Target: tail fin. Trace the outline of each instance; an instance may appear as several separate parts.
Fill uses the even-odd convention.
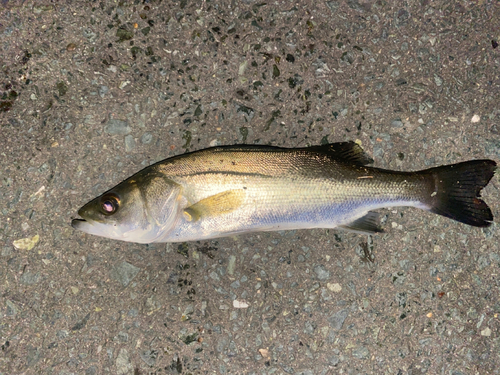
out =
[[[425,204],[429,206],[429,211],[455,220],[473,226],[482,227],[486,227],[490,225],[493,218],[492,212],[486,203],[479,198],[481,190],[485,187],[494,175],[496,167],[496,162],[491,160],[474,160],[456,164],[433,168],[423,171],[423,173],[432,175],[434,180],[434,191],[429,199],[425,200]]]

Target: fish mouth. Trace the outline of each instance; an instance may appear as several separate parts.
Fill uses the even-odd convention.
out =
[[[74,229],[90,234],[99,234],[95,232],[97,231],[96,223],[91,220],[87,220],[78,218],[79,219],[74,219],[71,221],[71,225]]]
[[[87,221],[83,219],[73,219],[71,222],[71,226],[76,229],[81,229],[79,228],[83,225],[86,225],[82,223],[87,223]]]
[[[93,224],[93,220],[89,220],[83,219],[86,217],[84,208],[88,205],[86,205],[78,210],[78,216],[80,216],[76,218],[71,221],[71,226],[75,229],[88,233]]]

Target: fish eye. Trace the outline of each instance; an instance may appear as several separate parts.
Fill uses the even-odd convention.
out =
[[[118,209],[120,205],[120,201],[118,197],[114,194],[106,194],[101,198],[100,203],[100,208],[103,214],[107,215],[111,215],[115,213]]]

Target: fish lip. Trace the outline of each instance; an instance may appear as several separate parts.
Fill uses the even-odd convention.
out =
[[[99,227],[96,222],[92,220],[87,220],[78,218],[72,220],[71,225],[76,230],[89,234],[101,235],[99,233]]]
[[[71,226],[75,229],[79,229],[79,225],[80,226],[82,222],[88,222],[84,219],[73,219],[71,222]]]

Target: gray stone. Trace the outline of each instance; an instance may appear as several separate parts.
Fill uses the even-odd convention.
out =
[[[222,336],[217,342],[216,347],[215,346],[216,351],[220,353],[224,351],[224,350],[227,346],[229,342],[229,340],[226,336]]]
[[[328,358],[328,364],[332,366],[336,366],[340,361],[338,356],[334,355],[333,355]]]
[[[406,306],[407,298],[407,294],[404,292],[400,292],[402,293],[396,293],[395,300],[401,308]]]
[[[132,135],[128,135],[126,136],[125,137],[125,150],[126,152],[130,152],[134,149],[136,144],[133,136]]]
[[[361,12],[364,10],[362,6],[358,0],[347,0],[346,2],[349,7],[354,10]]]
[[[233,288],[236,289],[241,286],[240,285],[240,284],[239,280],[237,280],[235,281],[229,285]]]
[[[333,344],[335,341],[336,335],[336,331],[332,330],[329,330],[327,338],[327,342],[331,344]]]
[[[395,128],[399,128],[403,127],[404,124],[403,123],[401,120],[402,119],[395,119],[391,121],[391,126]]]
[[[342,309],[331,316],[328,320],[333,330],[339,330],[342,328],[343,324],[349,313],[350,312],[346,309]]]
[[[330,277],[330,271],[327,270],[324,266],[325,265],[318,265],[314,267],[314,272],[316,273],[318,280],[323,281],[328,280]]]
[[[103,98],[104,97],[107,92],[108,94],[109,89],[108,86],[103,85],[101,86],[100,87],[98,91],[101,98]]]
[[[36,284],[39,280],[40,277],[40,273],[39,272],[35,273],[32,273],[28,271],[28,272],[23,273],[20,277],[20,283],[26,285],[32,285]]]
[[[69,331],[67,330],[59,330],[58,332],[57,330],[56,336],[61,339],[63,339],[67,337],[68,337],[69,333]]]
[[[121,342],[125,343],[129,341],[129,336],[127,332],[120,331],[115,338],[117,340]]]
[[[147,144],[151,143],[152,139],[153,139],[153,135],[149,132],[145,132],[141,137],[141,139],[140,140],[142,144]]]
[[[39,348],[30,346],[29,344],[27,351],[27,356],[26,360],[28,367],[30,367],[34,365],[40,360],[40,356],[41,354]]]
[[[140,355],[141,359],[148,365],[152,367],[156,364],[156,360],[158,356],[158,351],[156,350],[147,350],[140,353]]]
[[[6,315],[9,316],[15,316],[18,312],[19,311],[17,306],[11,301],[7,299],[6,302],[7,309],[6,310]]]
[[[359,359],[366,359],[368,358],[370,354],[369,350],[365,347],[363,346],[362,346],[355,348],[352,352],[353,356]]]
[[[126,375],[130,373],[133,369],[132,365],[131,365],[128,352],[125,348],[120,349],[120,350],[115,363],[116,367],[116,373],[119,375]]]
[[[441,86],[443,83],[443,79],[439,76],[436,74],[434,74],[434,79],[435,83],[437,86]]]
[[[232,275],[234,274],[236,259],[237,258],[233,255],[232,254],[229,258],[227,269],[227,273],[230,275]]]
[[[316,328],[316,326],[315,322],[310,321],[306,321],[305,324],[305,326],[304,333],[309,334],[313,334]]]
[[[119,282],[125,287],[126,287],[137,274],[141,269],[127,262],[123,261],[123,262],[114,267],[111,273],[112,278]]]
[[[326,3],[328,7],[329,7],[331,11],[336,12],[339,7],[340,6],[339,1],[329,1],[327,2]]]
[[[486,255],[482,255],[478,257],[477,262],[477,266],[479,270],[482,270],[490,265],[490,261]]]
[[[105,126],[104,129],[105,132],[112,135],[125,135],[129,134],[132,130],[127,121],[123,120],[114,119],[110,119]]]
[[[294,373],[297,375],[314,375],[314,372],[310,369],[303,369],[305,370],[300,370]]]

